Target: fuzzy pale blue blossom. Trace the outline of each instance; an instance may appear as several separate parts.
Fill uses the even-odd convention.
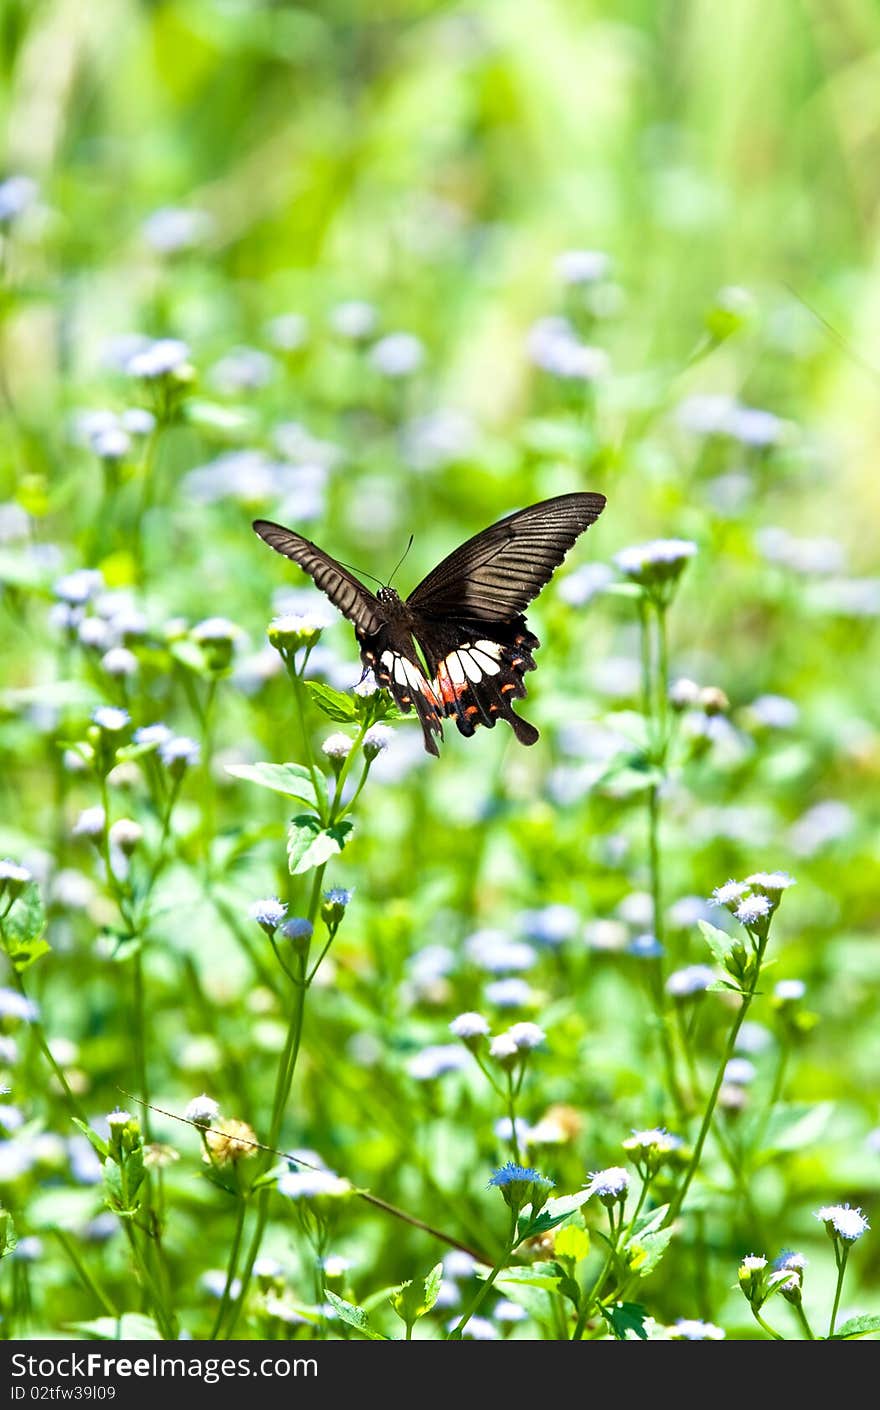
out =
[[[573,249],[562,252],[556,259],[556,272],[561,281],[568,285],[579,285],[595,283],[608,277],[611,271],[611,259],[605,252],[588,249]]]
[[[488,983],[484,991],[487,1002],[500,1009],[527,1009],[535,1006],[537,999],[535,992],[525,979],[517,977],[509,977]]]
[[[97,458],[108,461],[121,461],[130,453],[131,445],[129,435],[119,426],[107,428],[92,437],[91,446]]]
[[[173,736],[172,731],[162,722],[138,728],[133,735],[135,744],[149,748],[156,748],[169,742]]]
[[[337,305],[331,310],[329,322],[332,329],[338,336],[355,341],[361,341],[371,336],[377,326],[378,316],[375,306],[364,300],[347,300]]]
[[[347,758],[353,748],[353,742],[350,737],[341,732],[336,732],[326,737],[322,744],[322,751],[329,759],[342,761]]]
[[[103,835],[106,824],[104,809],[97,805],[85,809],[81,811],[72,829],[74,836],[80,836],[94,839]]]
[[[470,1318],[461,1332],[462,1339],[469,1339],[481,1341],[491,1341],[498,1340],[500,1335],[497,1328],[487,1318],[477,1315]],[[456,1325],[456,1319],[452,1320],[451,1328]]]
[[[394,733],[391,727],[381,723],[377,723],[369,728],[364,735],[363,748],[365,756],[369,759],[374,759],[388,748],[393,738]]]
[[[752,715],[758,724],[768,729],[791,729],[797,725],[800,715],[799,707],[787,697],[774,694],[766,694],[756,698],[751,704],[750,709]]]
[[[529,1315],[526,1309],[508,1299],[500,1299],[493,1309],[493,1316],[497,1322],[507,1325],[511,1325],[528,1320]]]
[[[410,1076],[417,1081],[432,1081],[448,1073],[462,1070],[468,1062],[467,1053],[457,1044],[445,1044],[443,1045],[429,1045],[413,1056],[407,1063],[407,1070]]]
[[[208,212],[178,207],[161,207],[151,213],[143,223],[141,229],[145,241],[157,254],[170,255],[193,249],[204,241],[212,233],[213,221]]]
[[[200,1286],[211,1296],[219,1299],[226,1295],[227,1275],[225,1270],[219,1269],[210,1269],[202,1273],[199,1280]],[[235,1300],[241,1292],[241,1282],[240,1278],[234,1278],[229,1288],[228,1296]]]
[[[680,1318],[669,1329],[669,1337],[673,1340],[716,1341],[727,1338],[724,1330],[715,1324],[702,1320]]]
[[[83,605],[104,587],[103,575],[97,570],[81,569],[72,572],[58,579],[52,587],[57,598],[71,605]]]
[[[823,1207],[816,1212],[815,1217],[825,1224],[826,1228],[832,1237],[836,1236],[848,1243],[853,1243],[871,1228],[860,1208],[851,1208],[848,1204]]]
[[[134,653],[122,646],[112,648],[105,653],[101,660],[102,669],[110,676],[116,678],[130,678],[138,671],[139,663]]]
[[[276,362],[263,351],[250,347],[239,347],[233,349],[209,369],[209,381],[222,394],[232,396],[257,390],[268,384],[276,369]]]
[[[23,174],[12,174],[0,183],[0,225],[10,224],[24,213],[36,201],[39,189],[35,180]]]
[[[182,773],[188,768],[197,766],[200,759],[200,747],[198,742],[187,736],[175,736],[160,745],[159,752],[163,764],[172,772]]]
[[[287,912],[287,906],[275,897],[257,900],[250,906],[249,911],[250,918],[257,922],[268,934],[273,934],[284,919]]]
[[[278,927],[279,936],[292,942],[307,940],[311,939],[313,934],[313,925],[306,917],[293,917],[280,923]]]
[[[323,1196],[338,1197],[349,1193],[351,1189],[349,1182],[328,1170],[289,1170],[278,1176],[277,1187],[280,1194],[292,1200],[311,1199]]]
[[[630,954],[643,959],[658,959],[664,954],[664,948],[655,935],[647,932],[634,938],[627,947]]]
[[[744,897],[738,904],[733,912],[737,920],[747,928],[757,926],[770,915],[772,908],[771,904],[767,896],[758,894]]]
[[[757,1074],[754,1064],[746,1058],[740,1057],[733,1057],[727,1063],[724,1070],[724,1081],[733,1085],[746,1086],[753,1082]]]
[[[748,889],[747,885],[743,882],[733,880],[729,880],[724,884],[714,889],[712,893],[711,904],[717,906],[731,907],[738,903],[745,895]]]
[[[583,565],[562,579],[558,591],[560,598],[571,606],[580,607],[585,606],[598,596],[610,585],[614,577],[612,570],[608,565],[600,563],[589,563]]]
[[[602,1199],[612,1198],[618,1200],[625,1195],[629,1188],[630,1176],[624,1167],[609,1167],[605,1169],[590,1173],[588,1189],[590,1197],[597,1195]]]
[[[144,408],[133,407],[125,409],[122,413],[120,419],[123,428],[129,435],[142,437],[151,434],[155,427],[156,419],[152,413]]]
[[[540,944],[555,947],[574,937],[577,933],[580,921],[577,911],[573,907],[559,903],[553,903],[542,908],[522,912],[519,917],[519,922],[528,938]]]
[[[624,1149],[630,1152],[656,1152],[668,1155],[682,1146],[682,1139],[661,1127],[654,1128],[634,1129],[630,1137],[626,1138],[622,1144]]]
[[[201,621],[194,626],[191,633],[193,639],[198,643],[231,642],[238,638],[241,634],[240,628],[230,620],[221,616],[214,616]]]
[[[27,868],[7,858],[0,860],[0,888],[5,883],[11,883],[16,887],[23,887],[33,880],[33,873]]]
[[[189,361],[190,351],[186,343],[177,339],[165,338],[148,342],[131,355],[125,363],[124,369],[130,376],[150,380],[161,378],[177,371]]]
[[[474,965],[488,973],[499,974],[530,969],[537,962],[537,954],[532,947],[522,942],[512,941],[502,930],[487,929],[474,932],[466,941],[464,946],[467,957]]]
[[[93,710],[91,718],[94,723],[103,731],[108,734],[118,734],[125,730],[131,721],[128,711],[120,708],[108,706],[102,706]]]
[[[191,1100],[183,1113],[185,1120],[193,1122],[199,1125],[209,1125],[218,1117],[220,1109],[216,1101],[203,1093]]]
[[[111,638],[111,630],[109,624],[100,618],[96,617],[86,617],[79,624],[77,633],[80,644],[86,649],[105,650]]]
[[[697,553],[697,546],[694,542],[678,539],[662,539],[623,549],[614,558],[615,564],[624,575],[636,581],[653,581],[656,577],[667,578],[678,574],[686,564]]]
[[[268,339],[276,348],[287,353],[296,352],[304,346],[309,336],[309,323],[304,315],[292,312],[274,316],[266,325],[265,331]]]
[[[794,878],[784,872],[778,871],[774,872],[758,872],[746,877],[745,884],[772,897],[776,897],[791,886],[796,884]]]
[[[540,1026],[531,1022],[520,1022],[511,1026],[507,1031],[507,1036],[514,1044],[518,1051],[528,1051],[541,1045],[546,1039],[546,1034]]]
[[[486,1019],[479,1013],[472,1011],[468,1011],[459,1015],[449,1023],[449,1028],[453,1035],[463,1040],[483,1037],[489,1034],[489,1025]]]
[[[514,1040],[505,1032],[493,1038],[490,1047],[490,1056],[503,1063],[510,1063],[519,1056],[519,1050]]]
[[[806,985],[804,981],[796,978],[777,981],[774,990],[774,998],[781,1003],[794,1003],[803,1000],[806,994]]]
[[[402,332],[392,332],[380,339],[370,350],[369,361],[376,371],[387,377],[395,379],[410,376],[420,368],[424,359],[424,347],[420,339],[410,333]]]
[[[498,1141],[506,1144],[511,1142],[515,1135],[518,1145],[523,1146],[531,1143],[533,1131],[528,1122],[522,1117],[517,1117],[513,1120],[508,1116],[504,1116],[497,1119],[493,1125],[493,1133]]]

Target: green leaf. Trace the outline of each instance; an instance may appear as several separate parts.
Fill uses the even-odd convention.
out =
[[[153,1319],[141,1314],[124,1313],[119,1318],[103,1317],[91,1321],[67,1324],[69,1330],[78,1332],[87,1338],[107,1340],[162,1340],[162,1335]]]
[[[50,951],[50,947],[43,937],[46,921],[45,911],[37,884],[32,882],[27,884],[3,922],[3,933],[6,953],[17,972],[22,973],[36,960]]]
[[[338,722],[349,723],[357,719],[357,707],[354,698],[329,686],[322,682],[307,680],[305,684],[311,695],[313,702],[331,719]]]
[[[874,1314],[863,1314],[850,1318],[841,1325],[830,1340],[845,1339],[863,1336],[880,1330],[880,1315]]]
[[[109,1147],[106,1141],[105,1141],[84,1122],[74,1116],[72,1119],[73,1123],[86,1137],[102,1161],[107,1159],[109,1152]]]
[[[508,1286],[527,1286],[555,1292],[559,1290],[560,1281],[567,1276],[556,1262],[539,1262],[525,1266],[515,1266],[504,1270],[498,1276],[495,1282]]]
[[[531,1237],[557,1227],[585,1203],[590,1196],[588,1191],[584,1190],[575,1194],[548,1200],[546,1204],[536,1218],[532,1220],[530,1212],[521,1214],[517,1225],[520,1238]]]
[[[171,656],[182,666],[198,675],[209,677],[211,674],[205,654],[197,643],[187,638],[182,638],[171,643],[169,649]]]
[[[311,806],[317,806],[314,783],[309,769],[296,763],[275,764],[267,762],[261,762],[251,765],[226,765],[226,772],[233,776],[256,784],[270,790],[306,803]],[[315,770],[319,787],[326,798],[326,782],[323,774]]]
[[[416,1320],[424,1316],[433,1308],[439,1292],[443,1269],[442,1263],[436,1265],[423,1281],[409,1280],[394,1288],[390,1295],[390,1302],[395,1312],[409,1329]]]
[[[730,935],[700,918],[697,924],[715,960],[724,968],[727,955],[734,941]]]
[[[654,1209],[644,1212],[636,1219],[633,1230],[633,1238],[653,1232],[661,1228],[669,1208],[668,1202]]]
[[[627,1340],[629,1332],[634,1332],[638,1339],[647,1340],[647,1333],[644,1328],[647,1312],[643,1305],[623,1302],[607,1308],[603,1307],[601,1311],[608,1321],[616,1339]]]
[[[663,1256],[674,1232],[670,1227],[634,1237],[627,1244],[627,1248],[635,1256],[630,1266],[643,1279],[655,1270]]]
[[[287,846],[289,870],[292,875],[298,875],[324,864],[343,850],[354,825],[349,821],[338,822],[327,828],[323,828],[319,819],[313,815],[305,814],[294,817],[289,828]]]
[[[588,1256],[592,1244],[587,1230],[574,1224],[569,1224],[560,1230],[554,1241],[554,1251],[558,1257],[572,1259],[576,1262],[580,1262]]]
[[[392,1340],[371,1327],[366,1313],[360,1308],[346,1301],[327,1288],[324,1294],[341,1320],[354,1328],[369,1340]]]
[[[823,1133],[833,1112],[833,1104],[829,1102],[814,1103],[793,1103],[777,1107],[772,1113],[762,1134],[761,1147],[764,1152],[795,1151],[814,1145]]]

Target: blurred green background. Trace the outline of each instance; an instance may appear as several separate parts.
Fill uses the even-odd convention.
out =
[[[627,771],[623,711],[639,710],[638,647],[633,606],[583,569],[644,538],[683,537],[700,546],[670,615],[671,672],[726,691],[729,712],[687,716],[664,802],[664,903],[705,897],[728,877],[783,865],[798,878],[778,921],[778,977],[802,977],[821,1022],[788,1071],[791,1099],[835,1104],[823,1125],[760,1164],[749,1217],[709,1198],[701,1236],[711,1253],[708,1285],[689,1278],[688,1250],[643,1293],[657,1319],[710,1314],[734,1336],[751,1335],[730,1287],[742,1253],[814,1244],[819,1306],[834,1270],[814,1206],[876,1193],[878,909],[878,502],[880,7],[869,0],[640,3],[246,3],[242,0],[5,0],[0,17],[5,174],[34,184],[0,187],[2,290],[0,850],[32,867],[49,899],[52,952],[28,978],[90,1113],[102,1115],[131,1083],[127,970],[98,938],[114,919],[92,851],[70,833],[79,810],[99,800],[62,757],[102,701],[195,735],[191,682],[168,651],[168,620],[226,616],[241,628],[236,670],[217,695],[215,767],[185,784],[146,957],[154,1095],[177,1109],[201,1088],[262,1129],[284,1008],[228,921],[284,880],[284,802],[231,780],[225,763],[301,757],[286,681],[270,674],[264,625],[303,581],[252,537],[253,514],[282,519],[365,571],[386,575],[415,534],[398,586],[409,589],[447,550],[509,508],[574,488],[602,490],[609,508],[528,617],[544,643],[522,712],[543,731],[535,751],[520,751],[506,730],[448,739],[440,763],[423,758],[416,726],[401,724],[360,805],[359,838],[327,879],[357,893],[311,1008],[284,1139],[460,1237],[475,1237],[496,1210],[483,1186],[507,1150],[492,1129],[499,1112],[477,1071],[414,1083],[406,1063],[424,1044],[446,1043],[449,1018],[487,1000],[462,942],[481,926],[527,936],[526,911],[563,904],[577,917],[563,944],[536,948],[527,1010],[550,1034],[523,1096],[528,1121],[560,1101],[578,1110],[579,1134],[540,1162],[565,1190],[619,1157],[628,1130],[663,1118],[638,961],[625,948],[647,925],[644,795]],[[3,1292],[7,1334],[61,1328],[99,1314],[53,1230],[74,1230],[121,1310],[138,1311],[121,1238],[94,1229],[101,1191],[70,1163],[69,1123],[33,1047],[7,1075],[25,1124],[8,1131],[6,1203],[31,1253],[17,1254]],[[168,1175],[171,1247],[185,1325],[205,1337],[213,1309],[201,1274],[223,1264],[232,1215],[199,1175],[195,1141],[168,1123],[160,1134],[186,1152]],[[125,640],[139,658],[134,683],[114,679],[50,617],[53,581],[77,567],[95,568],[149,625]],[[359,1296],[430,1267],[437,1246],[359,1208],[337,1235]],[[171,409],[126,369],[133,337],[185,341],[189,380]],[[148,490],[139,440],[120,457],[96,455],[94,412],[174,411],[152,447]],[[278,1201],[270,1239],[300,1303],[311,1296],[307,1257]],[[359,675],[350,628],[332,624],[317,669],[339,688]],[[706,959],[692,909],[669,933],[669,967]],[[216,790],[213,904],[199,883],[206,788]],[[752,1058],[769,1087],[774,1040],[768,1004]],[[142,783],[122,775],[118,811],[150,814]],[[849,1290],[856,1308],[872,1310],[869,1249]],[[711,1013],[702,1036],[708,1062],[721,1041]],[[281,1335],[256,1314],[247,1334]]]

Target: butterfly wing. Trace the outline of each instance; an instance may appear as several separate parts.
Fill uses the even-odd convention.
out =
[[[406,714],[415,709],[422,727],[426,751],[438,757],[439,753],[435,736],[443,737],[442,722],[443,706],[435,686],[427,677],[410,633],[393,625],[386,625],[373,635],[366,635],[357,630],[363,663],[372,670],[378,685],[390,691],[400,709]]]
[[[533,653],[540,643],[528,628],[523,611],[550,578],[580,534],[594,522],[606,504],[602,494],[575,493],[544,501],[513,514],[468,540],[429,574],[410,596],[407,603],[414,617],[413,629],[434,677],[433,688],[443,714],[454,718],[460,733],[470,736],[479,723],[492,728],[499,718],[508,721],[521,744],[534,744],[539,731],[515,714],[511,701],[526,696],[524,673],[535,668]]]
[[[546,500],[510,515],[474,536],[442,561],[415,589],[408,599],[408,606],[426,617],[490,622],[509,621],[520,615],[547,582],[581,534],[598,518],[605,505],[605,497],[594,493],[573,493]]]
[[[316,585],[330,600],[359,630],[365,633],[377,633],[387,619],[377,598],[367,589],[344,567],[309,540],[289,529],[269,521],[257,520],[253,522],[254,531],[274,550],[295,562],[312,578]]]
[[[389,690],[401,710],[407,713],[415,707],[423,728],[426,749],[435,755],[439,753],[434,735],[442,736],[440,702],[425,675],[411,636],[389,617],[379,600],[344,567],[309,540],[289,529],[269,521],[257,520],[253,525],[255,531],[271,548],[295,562],[312,577],[316,585],[354,625],[364,665],[372,669],[378,683]]]

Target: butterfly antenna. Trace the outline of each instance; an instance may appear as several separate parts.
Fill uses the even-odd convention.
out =
[[[357,574],[361,577],[366,577],[377,583],[381,587],[385,586],[381,579],[372,574],[354,566],[344,562],[342,560],[338,560],[341,566]]]
[[[393,579],[405,560],[414,542],[414,535],[411,534],[406,549],[394,569],[390,576],[388,586],[390,586]]]

